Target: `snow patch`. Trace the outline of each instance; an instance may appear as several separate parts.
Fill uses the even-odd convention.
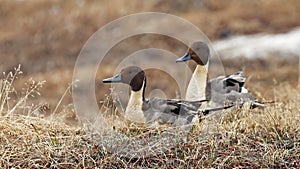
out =
[[[291,56],[299,56],[300,52],[300,28],[297,28],[287,33],[277,34],[259,34],[249,35],[237,36],[224,40],[217,41],[212,44],[214,48],[219,54],[223,58],[241,57],[245,57],[248,59],[252,59],[266,57],[272,54],[276,54],[278,56],[288,57]]]

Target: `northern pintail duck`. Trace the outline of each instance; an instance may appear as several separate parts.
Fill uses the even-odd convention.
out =
[[[236,73],[225,76],[220,76],[211,80],[207,81],[207,77],[209,61],[210,57],[210,51],[208,45],[203,42],[199,41],[192,43],[185,55],[175,61],[178,62],[184,62],[190,60],[192,60],[197,63],[196,69],[193,74],[187,89],[186,98],[184,99],[189,100],[210,99],[214,105],[223,105],[226,103],[240,102],[242,103],[247,100],[252,101],[253,106],[259,106],[260,104],[254,100],[257,100],[252,94],[248,93],[248,91],[244,86],[246,79],[242,70]]]
[[[146,76],[144,71],[140,68],[136,66],[130,66],[122,69],[120,73],[110,78],[104,79],[102,83],[123,83],[129,85],[131,88],[131,93],[128,104],[125,110],[125,116],[128,120],[139,123],[145,123],[150,125],[155,124],[176,124],[179,118],[186,118],[186,124],[192,123],[195,115],[199,113],[207,114],[214,109],[209,109],[201,111],[198,110],[202,103],[208,100],[191,101],[175,100],[155,98],[146,99],[144,95],[146,84]]]

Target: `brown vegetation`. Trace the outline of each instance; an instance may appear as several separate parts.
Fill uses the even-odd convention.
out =
[[[18,69],[15,74],[10,74],[1,81],[2,86],[1,95],[2,114],[0,118],[0,154],[0,166],[6,168],[14,167],[19,168],[92,168],[96,166],[101,168],[122,167],[120,168],[155,167],[168,168],[173,165],[179,168],[193,167],[197,168],[220,167],[226,167],[253,168],[262,167],[300,168],[300,142],[299,137],[300,129],[298,123],[300,119],[299,102],[299,91],[288,84],[280,84],[276,89],[275,97],[277,103],[264,109],[258,109],[250,110],[246,108],[226,110],[219,120],[210,119],[214,126],[214,131],[207,135],[205,123],[207,119],[197,124],[189,135],[186,144],[181,141],[168,147],[165,142],[159,144],[162,152],[147,156],[141,155],[121,156],[124,143],[117,137],[109,133],[100,135],[90,133],[79,125],[76,113],[72,112],[72,108],[46,117],[41,112],[46,110],[41,107],[33,107],[26,101],[38,93],[43,82],[33,82],[26,88],[26,92],[19,96],[19,100],[9,99],[16,94],[12,85],[15,77],[20,74]],[[146,140],[154,134],[159,137],[165,130],[138,128],[124,128],[115,132],[124,134],[133,139]],[[101,111],[111,114],[110,111],[115,112],[109,96],[102,105]],[[141,145],[151,150],[152,146],[147,146],[147,142]],[[73,123],[68,123],[71,116]],[[141,146],[133,144],[134,147]]]
[[[76,113],[73,109],[71,93],[69,91],[75,61],[83,45],[92,34],[105,24],[127,14],[149,11],[166,12],[185,18],[200,28],[211,40],[220,39],[225,32],[232,35],[265,32],[273,33],[286,32],[295,27],[300,25],[298,10],[300,6],[300,1],[294,0],[284,2],[280,0],[262,1],[247,0],[243,1],[235,0],[224,1],[208,0],[199,1],[193,0],[184,1],[176,0],[135,2],[137,1],[77,1],[0,1],[0,72],[8,72],[21,63],[22,75],[19,69],[3,76],[0,84],[0,168],[92,168],[96,166],[106,168],[169,167],[187,168],[222,167],[255,168],[259,167],[268,168],[300,168],[300,129],[298,124],[300,120],[299,97],[299,58],[290,59],[280,58],[275,54],[266,58],[251,60],[222,60],[226,73],[231,73],[245,67],[246,75],[249,80],[246,84],[247,88],[261,100],[275,100],[277,103],[265,109],[252,110],[244,109],[240,110],[226,111],[220,121],[216,122],[216,131],[207,137],[199,137],[202,133],[204,128],[203,123],[199,123],[190,134],[187,143],[180,143],[170,147],[166,147],[164,152],[155,156],[147,157],[137,157],[130,159],[119,156],[108,150],[104,143],[97,140],[96,135],[91,135],[81,126]],[[113,74],[116,66],[127,54],[138,49],[154,47],[168,50],[179,56],[185,52],[186,48],[182,43],[171,38],[152,35],[142,35],[129,38],[118,44],[107,54],[107,58],[101,63],[96,82]],[[175,91],[178,86],[169,84],[171,79],[166,75],[157,76],[155,71],[148,71],[149,83],[146,93],[147,97],[152,89],[161,88],[170,99],[176,97]],[[97,82],[97,99],[107,101],[105,94],[109,93],[109,87]],[[122,129],[122,132],[132,137],[147,137],[146,132],[134,133]],[[159,85],[154,82],[158,79],[165,79]],[[212,76],[218,75],[217,70],[212,69]]]

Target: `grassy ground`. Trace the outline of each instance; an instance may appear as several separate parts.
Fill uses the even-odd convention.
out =
[[[0,85],[0,168],[92,168],[96,166],[104,168],[175,168],[215,168],[219,167],[234,168],[300,168],[300,111],[299,107],[300,97],[299,58],[288,60],[272,56],[268,58],[252,60],[222,60],[227,74],[240,70],[244,65],[246,75],[249,80],[246,84],[247,88],[257,96],[259,100],[273,100],[277,102],[264,109],[247,110],[247,109],[225,111],[223,116],[216,122],[212,133],[206,134],[207,124],[214,119],[205,120],[196,125],[185,143],[181,141],[171,146],[161,145],[162,153],[150,156],[126,157],[116,154],[115,148],[122,145],[117,138],[109,133],[100,137],[96,134],[90,134],[80,122],[76,113],[73,108],[71,94],[69,90],[74,64],[81,48],[90,35],[106,23],[127,14],[146,11],[157,11],[171,13],[187,19],[199,27],[213,40],[221,38],[221,34],[229,31],[232,35],[257,33],[262,31],[272,33],[285,32],[300,25],[298,14],[300,1],[292,0],[283,4],[281,0],[263,1],[244,1],[232,0],[224,2],[216,1],[196,1],[190,0],[186,2],[176,1],[148,1],[140,3],[123,1],[89,1],[85,3],[78,1],[46,1],[40,2],[0,1],[0,57],[1,61],[0,72],[11,72],[3,75]],[[184,46],[176,40],[164,37],[149,36],[132,37],[117,45],[108,55],[115,58],[103,62],[101,66],[101,73],[98,77],[97,81],[112,75],[115,67],[122,58],[124,54],[137,49],[152,47],[162,48],[173,52],[179,56],[186,50]],[[163,76],[158,76],[148,71],[149,83],[146,95],[154,89],[159,88],[165,91],[169,98],[175,97],[176,86],[168,86],[170,78]],[[151,136],[161,136],[164,129],[150,129],[126,127],[117,131],[132,138],[146,140]],[[104,95],[109,93],[108,86],[99,83],[96,90],[97,98],[107,104],[101,107],[102,112],[113,109],[110,98]],[[164,80],[158,85],[154,83],[158,78]],[[13,69],[17,64],[22,64],[22,68]],[[216,74],[212,69],[212,76]],[[151,148],[144,143],[146,148]]]
[[[276,103],[271,105],[266,108],[250,110],[246,108],[229,110],[224,111],[218,121],[213,118],[205,119],[196,125],[189,134],[186,143],[181,138],[178,142],[168,145],[165,141],[155,146],[148,144],[147,140],[152,136],[167,138],[163,134],[164,129],[149,129],[138,127],[127,127],[115,130],[115,133],[123,134],[134,140],[145,140],[141,142],[127,142],[112,133],[92,134],[81,125],[71,106],[66,106],[63,112],[54,112],[46,117],[42,112],[48,111],[47,106],[35,106],[28,103],[30,99],[38,95],[43,82],[28,81],[23,89],[24,93],[13,88],[14,80],[21,74],[18,68],[15,73],[9,73],[1,82],[1,87],[0,146],[0,164],[1,168],[79,168],[92,168],[96,166],[103,168],[127,168],[148,167],[155,168],[159,167],[166,168],[172,167],[185,168],[189,167],[202,168],[219,167],[234,168],[255,168],[259,167],[268,168],[300,168],[300,128],[299,124],[300,112],[298,104],[300,100],[299,89],[286,83],[282,83],[275,87],[275,92]],[[129,145],[136,147],[140,146],[159,153],[152,155],[136,154],[124,155],[124,142],[129,148],[128,152],[132,151]],[[110,97],[107,97],[101,108],[101,112],[115,112]],[[213,130],[207,130],[207,124],[213,124]]]

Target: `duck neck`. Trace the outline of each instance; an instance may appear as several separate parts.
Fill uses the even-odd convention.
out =
[[[146,121],[144,114],[142,109],[143,103],[145,100],[144,94],[146,85],[146,77],[143,82],[143,85],[140,90],[137,91],[131,90],[131,94],[129,100],[125,113],[126,118],[134,122],[141,123],[145,123]]]
[[[197,100],[206,99],[205,95],[206,91],[207,80],[208,64],[206,65],[197,65],[195,70],[190,81],[187,89],[186,100]]]

